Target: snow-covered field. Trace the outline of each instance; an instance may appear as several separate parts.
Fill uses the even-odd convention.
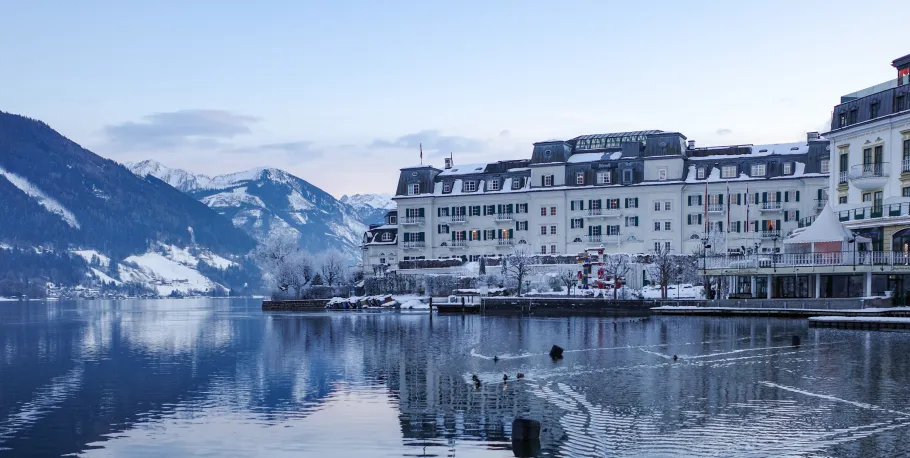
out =
[[[49,212],[59,216],[71,227],[78,229],[80,226],[74,214],[67,209],[61,204],[52,198],[48,196],[36,186],[24,178],[18,175],[0,168],[0,176],[4,176],[7,180],[43,207]]]

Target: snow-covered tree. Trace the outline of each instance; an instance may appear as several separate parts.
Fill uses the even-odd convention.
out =
[[[533,264],[535,263],[535,258],[532,249],[528,246],[523,244],[518,246],[508,255],[502,261],[504,277],[517,281],[517,295],[521,297],[522,288],[524,279],[531,273]]]
[[[617,290],[616,286],[619,279],[624,279],[632,269],[632,258],[627,254],[604,254],[604,264],[603,266],[605,274],[613,279],[614,283],[613,294],[613,299],[617,300]]]
[[[287,273],[286,284],[295,291],[295,298],[301,298],[300,293],[311,281],[315,272],[312,256],[308,253],[303,251],[297,251],[289,256],[285,262]]]
[[[286,291],[292,286],[294,273],[290,262],[300,251],[297,237],[290,233],[274,233],[251,253],[252,258],[259,264],[267,283],[273,284],[281,291]]]
[[[572,294],[572,288],[576,286],[578,281],[578,270],[564,266],[557,269],[553,278],[554,278],[558,281],[560,285],[565,285],[568,294]]]
[[[320,271],[323,281],[329,286],[333,286],[338,283],[343,279],[345,272],[345,261],[342,255],[338,252],[334,250],[327,251],[322,257]]]
[[[675,277],[677,270],[677,262],[676,257],[671,252],[670,248],[661,246],[650,255],[650,263],[647,268],[649,276],[661,286],[661,297],[665,299],[667,296],[667,286]]]
[[[486,260],[485,256],[481,256],[479,262],[479,267],[478,274],[481,275],[486,275]]]

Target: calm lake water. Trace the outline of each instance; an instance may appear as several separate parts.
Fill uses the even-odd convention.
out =
[[[514,318],[376,314],[263,314],[257,300],[197,300],[0,304],[0,456],[227,457],[269,456],[358,457],[393,456],[510,457],[511,421],[519,415],[541,420],[543,456],[893,456],[910,453],[910,334],[808,328],[803,320],[674,317]],[[565,359],[554,363],[545,354],[554,342],[566,348]],[[470,376],[476,373],[484,383],[476,390]],[[791,347],[792,335],[801,335],[802,345]]]

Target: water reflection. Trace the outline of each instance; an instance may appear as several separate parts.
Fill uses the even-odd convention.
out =
[[[539,419],[542,423],[543,456],[780,456],[890,456],[909,449],[910,334],[808,329],[802,320],[659,317],[512,318],[373,314],[261,314],[257,301],[177,300],[0,305],[0,455],[55,456],[74,454],[89,456],[511,456],[511,421],[519,415]],[[546,354],[554,342],[566,349],[564,360],[552,362]],[[802,346],[791,346],[792,335],[802,336]],[[475,387],[472,374],[483,382]]]

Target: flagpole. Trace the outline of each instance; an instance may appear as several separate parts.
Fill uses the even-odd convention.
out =
[[[726,207],[727,205],[726,212],[727,220],[725,238],[725,257],[729,254],[728,244],[729,234],[731,233],[730,220],[731,195],[730,194],[729,181],[727,181],[726,186],[726,200],[727,198]]]
[[[422,143],[419,144],[420,152],[420,164],[423,165],[423,158],[422,147]]]

